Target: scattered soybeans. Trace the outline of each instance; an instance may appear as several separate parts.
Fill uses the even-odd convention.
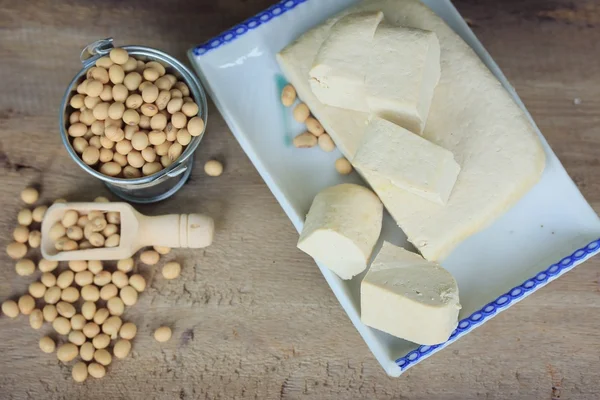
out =
[[[318,137],[318,144],[321,149],[326,152],[330,152],[334,150],[336,146],[335,145],[333,141],[329,135],[325,133],[324,133]]]
[[[40,349],[45,353],[51,353],[55,351],[56,345],[54,341],[54,340],[47,336],[40,338],[39,345]]]
[[[162,326],[155,330],[154,335],[155,340],[159,342],[165,342],[171,339],[172,333],[170,327],[166,326]]]
[[[35,203],[39,198],[39,192],[34,188],[30,187],[25,189],[21,192],[21,198],[25,203],[30,205]]]
[[[88,366],[88,371],[89,375],[95,378],[101,378],[105,376],[106,372],[105,368],[103,365],[96,363],[90,363]]]
[[[293,139],[293,143],[296,148],[311,148],[317,145],[317,137],[312,134],[309,132],[305,132],[298,135]]]
[[[145,264],[148,265],[153,265],[157,264],[160,258],[160,257],[159,253],[153,250],[145,250],[147,251],[143,251],[140,255],[140,261]]]
[[[300,103],[294,108],[293,112],[293,116],[296,121],[300,123],[304,123],[310,115],[310,111],[308,107],[305,103]]]
[[[178,262],[172,261],[167,263],[163,266],[162,273],[163,277],[168,280],[171,280],[177,278],[180,274],[181,270],[181,266]]]
[[[288,84],[283,88],[281,96],[281,100],[282,104],[286,107],[289,107],[295,102],[296,98],[296,91],[294,87],[292,85]]]
[[[298,148],[310,148],[314,147],[318,144],[319,148],[326,152],[332,152],[336,147],[332,139],[325,131],[324,127],[317,119],[310,115],[310,111],[308,107],[305,103],[300,103],[293,109],[292,113],[295,120],[306,125],[307,131],[295,137],[293,141],[294,146]],[[284,106],[289,107],[295,102],[296,96],[296,92],[292,85],[287,84],[283,89],[281,95],[281,101]],[[339,169],[336,162],[336,169],[342,174],[349,174],[352,170],[352,166],[348,172],[348,165],[342,165],[340,161]]]
[[[27,253],[27,247],[24,243],[14,242],[7,245],[6,250],[7,255],[11,258],[17,260],[23,258]]]
[[[30,326],[37,330],[42,329],[44,322],[50,323],[54,331],[63,338],[58,339],[59,347],[53,338],[44,335],[39,341],[39,347],[45,353],[55,353],[59,361],[67,364],[79,357],[71,372],[74,382],[84,382],[89,375],[100,379],[106,375],[106,367],[112,363],[114,357],[118,359],[126,358],[131,353],[132,341],[137,336],[137,326],[131,322],[124,322],[121,318],[126,308],[137,303],[139,294],[146,290],[146,279],[140,274],[132,274],[137,262],[133,257],[109,264],[106,271],[101,261],[71,260],[59,269],[59,263],[41,258],[37,266],[41,273],[39,280],[29,283],[28,293],[21,296],[17,301],[7,300],[1,306],[2,314],[14,319],[22,314],[28,316]],[[92,243],[94,234],[101,235],[105,243],[118,233],[120,226],[120,214],[116,212],[91,211],[85,214],[69,209],[60,221],[51,227],[49,235],[63,250],[81,248],[84,242]],[[12,235],[15,242],[7,246],[7,253],[16,260],[15,269],[20,276],[29,276],[36,272],[36,263],[23,257],[27,254],[27,242],[33,248],[37,248],[35,238],[40,231],[28,228],[32,222],[41,223],[48,207],[39,205],[34,211],[22,210],[18,219],[19,224]],[[156,246],[140,253],[139,258],[143,265],[156,265],[160,260],[160,256],[170,254],[171,248]],[[175,279],[181,274],[181,264],[172,260],[163,266],[162,274],[165,279]],[[160,342],[169,341],[173,333],[169,327],[163,325],[154,332],[155,339]],[[21,198],[30,205],[38,200],[39,192],[35,196],[29,191],[24,191]],[[182,110],[186,117],[191,117],[196,109],[185,99]],[[160,82],[161,86],[170,88],[173,84],[166,78]],[[102,71],[93,71],[95,77],[103,77]],[[36,299],[46,304],[36,309]],[[95,202],[104,202],[109,200],[100,196]],[[105,63],[111,62],[116,65],[109,57],[103,57]],[[114,73],[108,78],[120,80]],[[171,138],[178,140],[175,131]],[[178,91],[186,90],[183,86],[179,86]],[[106,304],[105,308],[99,304]]]
[[[131,342],[128,342],[130,341],[123,339],[119,339],[115,344],[113,348],[113,352],[116,358],[123,359],[127,357],[130,352],[131,348]]]
[[[8,300],[2,303],[2,313],[10,318],[16,318],[19,314],[20,313],[19,308],[16,302],[12,300]]]
[[[342,157],[342,158],[337,159],[335,163],[335,167],[338,173],[342,175],[347,175],[351,173],[353,169],[352,165],[351,164],[346,158]]]
[[[216,177],[221,175],[223,171],[223,167],[222,163],[216,160],[210,160],[205,164],[204,168],[205,172],[208,176]]]
[[[83,362],[82,363],[81,361],[76,363],[73,367],[72,372],[72,377],[74,381],[79,383],[83,382],[87,379],[88,375],[88,369],[87,365]]]
[[[19,276],[28,276],[34,273],[36,268],[34,262],[28,259],[21,259],[16,262],[15,266],[15,270]],[[24,253],[23,256],[25,255]]]

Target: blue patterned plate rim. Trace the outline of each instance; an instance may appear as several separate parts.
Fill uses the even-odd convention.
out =
[[[192,51],[195,56],[201,56],[225,44],[233,41],[239,37],[276,17],[280,16],[308,0],[282,0],[261,12],[215,37],[196,47]]]
[[[527,292],[532,292],[544,286],[554,279],[573,268],[580,262],[585,260],[596,254],[600,253],[600,238],[593,241],[581,248],[576,250],[569,256],[563,258],[558,262],[541,271],[531,278],[526,280],[520,285],[513,288],[500,296],[495,300],[485,305],[484,307],[458,322],[458,326],[447,341],[441,344],[431,346],[423,345],[399,358],[395,362],[403,371],[417,363],[423,358],[428,356],[436,352],[452,343],[457,339],[488,320],[514,303],[522,299]]]

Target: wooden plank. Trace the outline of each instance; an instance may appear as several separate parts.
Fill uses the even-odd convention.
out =
[[[70,369],[37,348],[38,339],[52,328],[33,331],[24,317],[14,321],[0,318],[0,398],[104,399],[109,398],[180,399],[409,398],[413,399],[546,398],[591,399],[600,391],[598,344],[600,340],[598,312],[600,285],[600,259],[591,260],[397,379],[387,378],[342,310],[311,259],[294,248],[298,235],[212,105],[209,130],[199,149],[191,182],[170,201],[140,208],[142,212],[165,213],[177,208],[184,212],[203,211],[216,217],[218,229],[214,245],[200,252],[177,251],[165,258],[183,262],[182,278],[168,282],[156,275],[158,269],[138,267],[152,282],[137,304],[125,316],[139,326],[132,357],[111,364],[107,378],[75,384],[70,377]],[[35,0],[1,3],[0,24],[2,28],[0,82],[0,186],[2,247],[8,243],[20,205],[17,194],[28,184],[41,184],[44,202],[60,197],[81,201],[108,194],[107,189],[75,167],[61,146],[57,126],[57,111],[66,84],[80,67],[78,57],[81,47],[101,37],[114,36],[117,44],[134,43],[157,47],[185,61],[185,50],[270,5],[271,0],[168,2],[47,2]],[[455,4],[516,88],[563,164],[596,210],[600,210],[599,72],[600,1],[486,1],[458,0]],[[0,257],[5,279],[0,281],[0,300],[23,293],[31,279],[16,276],[12,263],[3,252]],[[226,171],[221,178],[206,178],[201,169],[204,162],[215,155],[226,161]],[[164,322],[174,327],[174,340],[160,346],[151,337],[152,330]]]

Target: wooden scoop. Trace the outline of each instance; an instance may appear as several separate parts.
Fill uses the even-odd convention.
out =
[[[47,211],[41,226],[42,238],[41,249],[44,259],[57,261],[78,260],[119,260],[131,257],[142,247],[151,246],[163,246],[173,248],[203,248],[209,246],[212,242],[214,230],[214,222],[212,218],[201,214],[174,214],[152,217],[143,215],[136,211],[131,205],[121,202],[102,203],[94,202],[84,202],[82,203],[59,203],[51,206]],[[54,224],[60,221],[67,210],[75,210],[82,214],[86,214],[90,211],[120,212],[120,246],[109,248],[103,247],[69,251],[58,251],[55,247],[55,241],[50,238],[49,231]]]

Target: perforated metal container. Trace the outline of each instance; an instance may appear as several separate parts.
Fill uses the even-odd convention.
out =
[[[70,97],[75,93],[78,85],[85,79],[87,71],[94,66],[96,59],[108,54],[113,47],[112,37],[94,42],[83,49],[80,57],[83,67],[70,83],[62,100],[60,115],[60,130],[62,141],[72,159],[86,172],[104,182],[109,189],[118,196],[130,202],[139,203],[147,203],[158,202],[171,196],[182,187],[190,176],[193,164],[193,154],[199,145],[204,133],[193,138],[179,158],[166,168],[152,175],[131,179],[113,177],[105,175],[84,163],[72,146],[67,131],[69,124],[69,115],[73,110],[69,104]],[[204,121],[206,130],[207,118],[207,103],[205,93],[197,77],[185,66],[174,58],[163,52],[152,48],[140,46],[122,46],[131,55],[144,61],[157,61],[166,66],[167,71],[186,83],[190,90],[190,95],[195,101],[199,108],[199,115]]]

